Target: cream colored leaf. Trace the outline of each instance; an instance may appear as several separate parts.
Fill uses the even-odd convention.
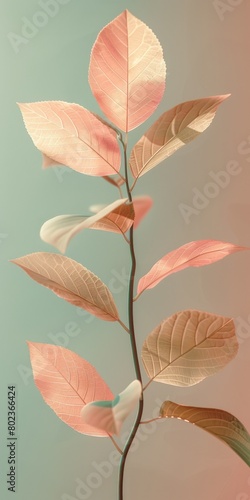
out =
[[[205,130],[206,130],[211,123],[216,113],[218,106],[230,95],[221,95],[184,102],[164,113],[160,117],[149,129],[136,144],[132,150],[130,160],[130,165],[131,171],[135,179],[143,175],[163,161],[175,152],[181,147],[193,140]]]
[[[41,252],[37,252],[11,261],[20,267],[35,281],[51,290],[57,295],[67,301],[76,306],[84,309],[101,319],[108,321],[119,321],[119,315],[113,298],[108,288],[97,276],[77,262],[67,257],[57,254]]]
[[[150,333],[144,342],[142,350],[142,358],[145,369],[150,379],[163,383],[179,386],[191,386],[198,383],[222,369],[236,356],[238,349],[238,342],[235,333],[235,327],[233,319],[205,312],[194,310],[184,310],[173,315],[165,320]]]
[[[139,380],[135,380],[122,392],[112,401],[94,401],[84,406],[81,412],[82,419],[86,424],[91,425],[111,435],[115,434],[119,435],[123,423],[128,416],[133,410],[135,406],[138,402],[141,396],[142,388]]]
[[[79,215],[63,215],[55,217],[45,222],[41,228],[40,233],[41,239],[54,246],[63,253],[65,252],[70,241],[75,235],[88,228],[114,232],[123,234],[126,233],[133,223],[134,217],[133,207],[132,204],[126,204],[127,198],[118,200],[102,209],[96,214],[90,217],[87,217]]]
[[[250,435],[242,423],[235,417],[232,414],[220,409],[196,407],[180,405],[170,401],[167,401],[162,404],[160,411],[160,416],[163,418],[177,418],[193,424],[206,431],[218,438],[228,445],[233,450],[250,466]]]

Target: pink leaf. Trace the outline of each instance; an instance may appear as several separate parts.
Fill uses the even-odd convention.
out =
[[[135,213],[134,228],[135,229],[136,229],[140,223],[147,214],[148,212],[151,208],[153,204],[153,199],[149,196],[138,196],[133,198],[133,204]]]
[[[143,175],[149,171],[174,153],[180,148],[194,139],[209,127],[216,113],[218,106],[230,95],[221,95],[200,99],[194,100],[182,103],[162,114],[159,119],[155,122],[136,144],[131,152],[130,163],[131,171],[135,179]]]
[[[138,402],[141,396],[142,388],[139,380],[134,380],[131,384],[112,401],[94,401],[83,407],[81,414],[83,421],[96,427],[106,432],[111,435],[115,434],[119,435],[123,423],[128,416],[133,410],[135,406]]]
[[[112,400],[114,396],[107,385],[92,365],[73,352],[65,348],[53,345],[28,342],[33,373],[35,383],[45,401],[52,409],[60,419],[72,428],[83,434],[104,437],[108,437],[107,433],[84,422],[81,417],[81,410],[87,404],[97,399]]]
[[[93,93],[105,115],[120,129],[127,132],[142,124],[155,110],[161,101],[165,87],[165,79],[166,69],[161,46],[153,32],[141,21],[132,15],[129,11],[125,10],[102,30],[98,36],[92,50],[89,72],[89,82]]]
[[[133,223],[134,219],[133,204],[126,204],[127,199],[125,198],[114,202],[106,207],[101,209],[97,214],[90,217],[87,217],[79,215],[63,215],[55,217],[45,222],[41,228],[40,233],[41,239],[54,246],[63,253],[65,252],[70,241],[75,235],[88,228],[113,232],[122,234],[126,233]]]
[[[35,145],[45,156],[44,167],[58,163],[69,167],[78,172],[94,176],[102,176],[114,174],[118,172],[120,168],[120,152],[116,136],[116,132],[91,112],[77,104],[71,104],[60,101],[26,103],[19,104],[27,130]]]
[[[171,274],[189,267],[198,267],[210,264],[222,259],[228,255],[239,251],[248,250],[248,248],[239,246],[225,242],[213,240],[198,240],[186,244],[167,254],[155,264],[147,274],[141,278],[138,284],[137,299],[144,290],[153,288],[165,278]]]
[[[101,319],[108,321],[120,321],[118,312],[112,296],[106,285],[94,274],[77,262],[64,256],[57,254],[41,252],[37,252],[11,261],[20,267],[35,281],[51,290],[57,295],[73,305],[84,309]]]

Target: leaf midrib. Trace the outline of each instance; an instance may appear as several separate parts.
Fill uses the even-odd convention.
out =
[[[223,249],[206,251],[207,252],[201,253],[195,257],[193,257],[185,261],[184,263],[180,264],[173,268],[165,274],[163,276],[161,279],[162,280],[172,273],[174,273],[176,270],[178,273],[178,269],[184,265],[189,263],[201,256],[205,256],[208,254],[214,253],[217,252],[223,252],[224,248]],[[159,281],[159,278],[155,279],[154,278],[146,288],[143,288],[140,293],[141,293],[146,290],[150,287],[152,288],[152,285],[158,281]],[[211,263],[199,265],[197,266],[190,266],[193,267],[202,267],[208,265],[214,264],[220,260],[222,259],[218,259],[218,260]],[[161,259],[156,263],[158,264],[163,259]],[[151,272],[152,268],[151,269],[148,274]],[[144,277],[145,278],[147,275]]]
[[[47,122],[53,125],[59,129],[59,130],[63,130],[68,133],[69,137],[76,138],[84,144],[86,145],[106,163],[113,169],[116,174],[119,174],[119,170],[116,170],[114,166],[105,158],[101,155],[99,151],[95,150],[93,146],[79,137],[80,136],[69,132],[64,126],[63,122],[62,122],[63,126],[60,128],[56,123],[51,120],[48,119],[47,114],[46,117],[45,117],[38,112],[29,107],[29,111],[33,111],[32,112],[35,116],[37,115],[43,119],[47,120]],[[62,111],[68,116],[67,117],[73,124],[75,128],[77,128],[76,127],[72,120],[67,114],[66,111]],[[89,113],[97,119],[98,119],[96,115],[90,112]],[[63,120],[59,117],[61,121]],[[108,123],[106,126],[107,126],[108,129]],[[63,101],[58,101],[61,102]],[[78,128],[77,131],[78,133]]]
[[[82,296],[63,287],[63,286],[56,282],[51,279],[49,279],[49,280],[53,285],[54,283],[56,287],[65,292],[65,291],[78,299],[79,298],[83,301],[84,301],[88,304],[93,305],[98,309],[104,312],[105,312],[106,315],[108,315],[113,318],[114,318],[116,322],[119,319],[114,316],[114,315],[97,305],[93,302],[91,302],[87,299],[83,298]],[[25,266],[22,266],[22,267],[26,272],[28,275],[31,270],[33,274],[39,277],[42,276],[46,279],[48,280],[48,279],[48,278],[30,269]],[[44,285],[37,280],[38,283],[41,284],[46,287],[46,285]]]
[[[196,344],[191,348],[189,349],[179,356],[177,356],[174,360],[170,362],[153,377],[150,380],[152,381],[157,377],[165,370],[170,366],[177,360],[183,357],[184,357],[190,352],[197,347],[198,347],[213,335],[218,332],[228,324],[228,323],[233,322],[233,319],[231,317],[229,320],[225,322],[222,326],[212,333],[211,335],[200,342]],[[160,332],[157,334],[160,335]],[[177,319],[176,317],[176,319],[175,322]],[[150,353],[149,349],[148,350]]]
[[[136,177],[137,180],[150,163],[157,155],[161,153],[161,151],[177,138],[179,138],[180,133],[188,128],[191,128],[192,123],[198,118],[203,117],[210,111],[206,111],[206,112],[200,115],[194,119],[186,126],[181,130],[179,130],[177,134],[174,135],[155,152],[146,162],[138,173]],[[143,142],[144,137],[146,140],[147,138],[146,134],[142,137],[141,142],[143,146],[144,140]],[[176,114],[175,116],[168,126],[168,130],[172,123],[176,118]],[[199,136],[202,132],[198,132]]]

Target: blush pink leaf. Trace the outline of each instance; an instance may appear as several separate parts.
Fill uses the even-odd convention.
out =
[[[37,252],[11,261],[20,267],[34,280],[40,284],[48,288],[58,296],[70,303],[76,306],[84,309],[101,319],[108,321],[120,321],[118,312],[111,293],[107,287],[97,276],[77,262],[67,257],[57,254],[41,252]]]
[[[214,117],[219,106],[229,95],[220,95],[201,99],[194,100],[182,103],[162,114],[159,119],[155,122],[136,144],[132,150],[130,158],[130,165],[131,171],[135,179],[143,175],[149,171],[174,153],[180,148],[194,139],[209,127]]]
[[[102,176],[115,174],[119,172],[121,159],[115,131],[101,120],[94,114],[79,105],[58,101],[46,101],[42,102],[26,103],[19,104],[27,130],[37,148],[45,155],[43,166],[47,167],[54,164],[62,164],[69,167],[78,172],[94,176]]]
[[[198,267],[208,265],[216,262],[231,254],[241,251],[248,250],[248,248],[221,241],[213,240],[199,240],[197,241],[190,242],[168,253],[155,264],[148,273],[139,280],[137,293],[138,291],[137,299],[144,290],[153,288],[165,278],[171,274],[189,267]]]
[[[114,396],[107,385],[92,365],[73,352],[65,348],[58,346],[38,343],[28,342],[33,373],[35,383],[43,398],[61,420],[69,426],[80,433],[94,436],[109,437],[105,431],[85,423],[81,417],[82,408],[89,403],[97,399],[112,400]]]
[[[126,233],[133,223],[134,219],[133,205],[131,203],[126,204],[127,199],[125,198],[114,202],[101,210],[96,214],[90,217],[87,217],[79,215],[63,215],[55,217],[45,222],[41,228],[40,233],[41,239],[54,246],[63,253],[65,252],[70,241],[75,235],[88,228],[113,232],[122,234]]]
[[[89,81],[91,89],[100,107],[110,121],[123,131],[127,132],[137,127],[150,117],[161,101],[165,88],[165,82],[166,68],[160,43],[152,31],[141,21],[133,16],[127,9],[101,30],[92,49],[89,71]]]
[[[155,381],[163,383],[182,387],[195,385],[211,375],[213,375],[226,366],[236,355],[238,351],[238,342],[235,333],[235,327],[233,319],[201,311],[193,310],[185,310],[177,313],[166,319],[151,332],[144,342],[142,350],[142,358],[145,369],[151,381]]]
[[[160,411],[160,418],[176,418],[191,423],[200,428],[208,432],[228,445],[233,451],[237,453],[248,466],[250,466],[250,436],[247,430],[241,422],[234,416],[230,413],[220,409],[186,406],[177,404],[170,401],[165,401],[162,405]]]

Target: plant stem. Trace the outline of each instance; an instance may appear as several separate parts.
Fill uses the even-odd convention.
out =
[[[117,443],[116,442],[112,435],[109,434],[109,436],[115,447],[122,456],[123,454],[123,453],[121,449]]]
[[[155,417],[157,418],[153,418],[149,420],[145,421],[141,421],[140,423],[141,425],[143,424],[147,424],[155,421],[160,420],[163,418],[161,417]]]
[[[130,331],[123,322],[119,319],[118,321],[120,324],[124,329],[127,333],[130,333]]]
[[[142,380],[135,336],[134,321],[133,299],[134,289],[134,283],[136,268],[136,260],[134,248],[134,235],[133,224],[130,230],[130,245],[131,261],[132,261],[129,285],[128,304],[129,326],[132,352],[137,379],[142,383]],[[124,500],[123,492],[124,474],[126,459],[141,421],[143,410],[143,406],[144,402],[142,393],[139,403],[138,413],[130,435],[124,448],[119,468],[119,500]],[[129,184],[128,173],[127,148],[127,134],[124,142],[122,137],[119,137],[123,148],[126,184],[127,192],[129,201],[132,202],[132,196]]]

